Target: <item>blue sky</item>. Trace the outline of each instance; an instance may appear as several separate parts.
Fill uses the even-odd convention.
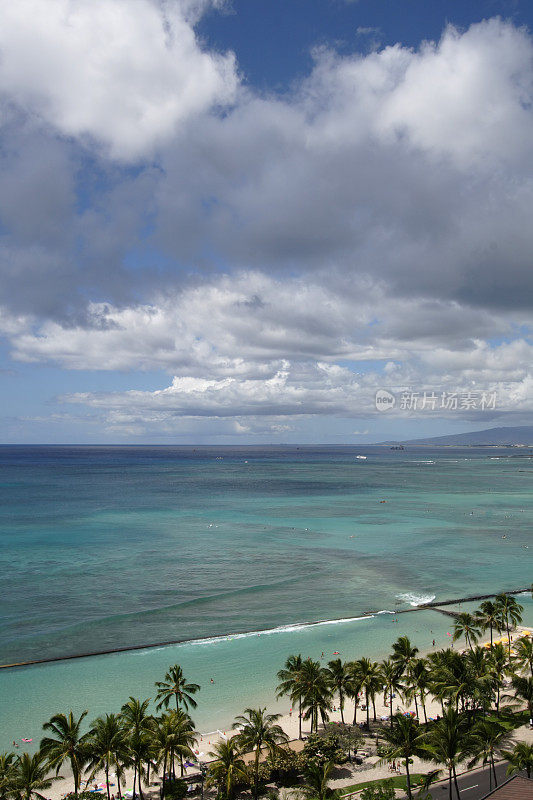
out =
[[[158,443],[366,442],[530,423],[533,401],[532,280],[533,134],[533,8],[521,0],[393,0],[23,0],[0,8],[0,376],[0,441]],[[396,400],[385,413],[374,398],[384,389]]]

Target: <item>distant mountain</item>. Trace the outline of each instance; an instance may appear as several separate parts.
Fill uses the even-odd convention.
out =
[[[479,431],[410,440],[381,442],[384,445],[411,445],[460,446],[505,446],[524,445],[533,446],[533,426],[520,426],[516,427],[500,427]]]

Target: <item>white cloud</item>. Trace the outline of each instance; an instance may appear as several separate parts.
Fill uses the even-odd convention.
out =
[[[153,0],[18,0],[0,5],[0,92],[30,114],[39,117],[63,135],[83,138],[90,137],[105,145],[116,159],[132,158],[151,153],[154,146],[169,139],[185,121],[219,103],[225,104],[233,100],[237,82],[233,54],[220,55],[203,51],[187,18],[193,9],[198,11],[198,3],[183,4],[176,0],[159,3]]]
[[[313,71],[287,94],[266,96],[239,87],[233,58],[201,50],[192,28],[210,0],[158,3],[147,0],[25,0],[0,8],[0,89],[28,113],[24,119],[8,109],[0,161],[0,213],[5,232],[0,241],[2,327],[16,361],[55,364],[69,370],[164,370],[174,378],[152,392],[70,393],[68,400],[95,409],[112,431],[179,431],[185,420],[218,419],[225,433],[283,430],[304,415],[373,415],[373,394],[378,387],[447,390],[477,388],[502,394],[501,414],[528,411],[531,397],[533,202],[533,42],[527,31],[495,19],[459,32],[450,27],[439,41],[414,50],[398,45],[364,55],[317,50]],[[80,173],[80,146],[93,138],[101,145],[93,175]],[[135,172],[118,162],[123,157],[140,158]],[[223,115],[212,109],[234,99]],[[158,145],[158,164],[149,160]]]

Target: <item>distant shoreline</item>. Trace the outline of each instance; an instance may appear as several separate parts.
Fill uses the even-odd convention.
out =
[[[260,635],[273,630],[272,628],[263,628],[250,631],[242,631],[205,637],[185,638],[152,643],[125,646],[45,658],[28,660],[6,664],[0,664],[0,670],[20,668],[28,666],[80,659],[112,654],[137,651],[207,640],[223,640],[233,637],[251,635],[255,634]],[[338,618],[331,620],[317,620],[309,622],[290,623],[286,625],[278,626],[275,630],[283,631],[284,628],[300,627],[305,628],[337,622],[341,623],[373,617],[383,613],[390,613],[396,615],[426,610],[440,611],[441,606],[455,605],[466,602],[476,602],[492,598],[499,594],[504,593],[510,595],[529,593],[530,587],[518,589],[439,601],[433,601],[408,608],[391,611],[385,610],[364,612],[358,617],[350,616]],[[441,612],[453,616],[453,612]]]

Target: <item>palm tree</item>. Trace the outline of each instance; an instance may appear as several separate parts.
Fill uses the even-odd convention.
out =
[[[125,729],[130,733],[140,733],[149,729],[153,718],[147,712],[150,700],[149,698],[143,701],[130,696],[128,701],[121,708],[120,716]]]
[[[196,736],[193,723],[189,716],[180,708],[178,711],[171,710],[162,715],[157,721],[154,739],[154,744],[158,763],[163,765],[163,773],[162,796],[164,795],[165,776],[167,771],[174,781],[176,777],[175,760],[179,756],[180,764],[180,773],[183,777],[183,757],[193,757],[193,747],[196,740]]]
[[[406,777],[408,798],[412,798],[409,767],[410,759],[419,753],[420,745],[420,734],[418,721],[410,717],[399,713],[395,715],[394,725],[388,729],[383,729],[381,734],[387,745],[385,759],[388,761],[394,759],[403,759],[406,767]]]
[[[457,615],[454,625],[453,642],[464,636],[467,646],[471,649],[473,644],[476,644],[481,634],[477,618],[473,615],[467,612],[462,612]]]
[[[7,797],[12,794],[14,790],[15,772],[15,757],[14,753],[4,753],[0,755],[0,800],[6,800]]]
[[[501,631],[501,616],[497,604],[490,600],[486,600],[480,604],[480,608],[475,615],[478,623],[484,631],[490,628],[490,645],[491,651],[493,646],[493,630]]]
[[[533,641],[528,637],[521,637],[515,644],[514,651],[515,649],[515,655],[512,660],[522,669],[529,669],[531,676],[533,676]]]
[[[119,797],[121,793],[120,780],[124,762],[128,760],[126,752],[126,736],[119,715],[106,713],[105,717],[99,717],[92,724],[89,737],[87,741],[87,771],[89,775],[89,780],[93,779],[96,773],[103,770],[105,774],[108,800],[110,800],[109,775],[111,766],[116,769]]]
[[[337,796],[338,792],[329,787],[329,782],[334,765],[334,762],[318,763],[310,761],[305,770],[305,784],[299,788],[299,792],[300,796],[309,800],[331,800]]]
[[[416,657],[419,651],[417,647],[412,645],[408,637],[406,636],[400,636],[392,646],[393,652],[391,656],[391,660],[398,665],[401,674],[403,675],[406,671],[410,664]]]
[[[309,658],[303,661],[300,673],[302,708],[305,712],[304,717],[311,720],[311,732],[318,731],[318,720],[319,712],[323,722],[327,721],[329,712],[331,705],[331,690],[326,671],[318,661],[314,661]]]
[[[214,759],[210,764],[206,784],[211,785],[215,784],[219,787],[219,791],[224,800],[232,800],[237,785],[246,781],[248,777],[246,766],[234,737],[227,741],[223,741],[215,745],[214,751],[209,753]]]
[[[49,777],[49,766],[45,756],[39,752],[31,757],[27,752],[18,757],[15,763],[14,781],[13,785],[16,796],[22,800],[31,800],[35,797],[41,800],[46,800],[42,792],[47,789],[52,785],[53,781],[61,778],[61,776]]]
[[[504,677],[508,670],[507,653],[505,645],[498,643],[493,646],[488,663],[489,673],[492,679],[494,687],[496,691],[496,709],[499,714],[500,698],[500,692],[504,685]]]
[[[337,691],[339,698],[339,705],[341,716],[341,721],[344,726],[344,714],[344,700],[348,688],[349,692],[350,674],[346,663],[342,663],[341,659],[337,659],[329,661],[326,671],[326,676],[333,691]]]
[[[496,719],[485,718],[476,723],[471,732],[471,743],[474,757],[468,766],[471,768],[481,759],[484,764],[489,763],[489,790],[492,790],[492,774],[496,788],[498,786],[495,765],[495,752],[500,749],[504,742],[509,736],[509,729]]]
[[[284,668],[277,673],[278,680],[280,681],[276,689],[276,698],[278,699],[285,695],[289,696],[293,704],[298,702],[299,724],[299,739],[302,739],[302,691],[301,672],[303,661],[301,654],[288,656]]]
[[[461,760],[471,752],[468,736],[468,723],[466,718],[461,716],[454,708],[450,707],[444,713],[443,717],[434,724],[421,745],[420,749],[422,757],[437,764],[444,764],[448,770],[449,786],[449,800],[452,800],[452,779],[455,786],[458,800],[460,796],[457,781],[456,769]]]
[[[366,725],[369,729],[370,718],[369,713],[370,700],[375,697],[376,690],[382,685],[380,675],[380,669],[378,664],[364,657],[352,663],[351,668],[356,676],[356,680],[365,693],[366,711]],[[375,705],[374,707],[374,716],[375,714]]]
[[[136,794],[136,785],[138,782],[139,797],[143,800],[142,781],[146,776],[145,765],[153,766],[156,752],[152,737],[146,732],[141,731],[137,732],[133,731],[129,736],[127,744],[134,767],[133,790],[133,800],[135,800]]]
[[[254,771],[254,798],[257,800],[258,792],[259,768],[259,761],[262,748],[266,747],[269,753],[273,754],[280,749],[280,745],[288,741],[287,735],[276,722],[282,716],[278,714],[266,714],[266,708],[258,709],[246,708],[244,714],[236,718],[233,728],[240,728],[239,732],[235,737],[236,743],[245,752],[255,750]]]
[[[508,639],[508,647],[509,659],[511,656],[511,649],[510,628],[515,626],[521,623],[523,607],[517,601],[513,596],[503,593],[496,596],[495,603],[500,614],[500,617],[506,630]]]
[[[42,755],[47,758],[49,767],[56,770],[56,776],[65,762],[69,762],[74,781],[74,794],[77,799],[80,786],[82,769],[86,758],[85,742],[88,738],[89,733],[81,734],[81,724],[88,712],[84,711],[77,720],[71,710],[67,715],[60,713],[51,717],[50,721],[43,724],[43,730],[51,732],[52,736],[44,737],[39,744]]]
[[[128,743],[134,763],[133,796],[134,800],[136,796],[136,785],[138,777],[139,791],[142,800],[142,792],[141,781],[144,773],[143,764],[150,763],[151,759],[151,751],[150,738],[147,734],[151,729],[153,718],[147,714],[149,699],[142,701],[130,696],[128,701],[121,707],[120,718],[128,737]]]
[[[396,691],[400,692],[404,689],[401,683],[399,666],[390,658],[381,662],[380,667],[381,680],[384,691],[384,704],[388,694],[390,711],[390,724],[393,725],[393,693]]]
[[[530,720],[533,717],[533,678],[531,677],[526,678],[524,677],[516,675],[512,677],[511,682],[516,697],[526,702],[528,706]]]
[[[165,676],[165,680],[161,682],[156,682],[157,694],[156,699],[158,702],[156,707],[159,711],[162,707],[168,708],[170,701],[175,697],[176,707],[177,711],[181,703],[187,711],[190,707],[196,708],[197,704],[192,695],[197,693],[200,689],[200,685],[192,683],[187,684],[182,669],[178,664],[170,667]]]
[[[426,693],[429,686],[429,677],[428,662],[422,658],[417,658],[411,662],[407,671],[407,676],[410,687],[410,692],[415,702],[416,715],[418,715],[417,691],[419,695],[426,724],[427,722],[426,708],[425,705]]]
[[[533,744],[529,744],[525,742],[517,742],[511,751],[501,750],[502,755],[509,763],[507,770],[507,775],[526,770],[527,776],[530,779],[533,766]]]

